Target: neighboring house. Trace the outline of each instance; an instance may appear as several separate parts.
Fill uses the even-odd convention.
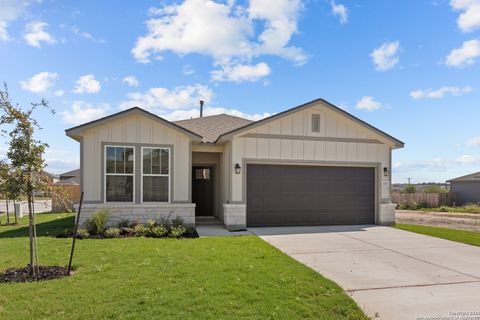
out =
[[[463,205],[471,203],[476,204],[480,204],[480,171],[475,173],[471,174],[452,179],[447,181],[450,183],[450,190],[454,193],[455,205]]]
[[[405,144],[322,99],[318,99],[256,122],[224,114],[173,122],[168,121],[137,107],[66,130],[68,136],[80,142],[81,187],[84,192],[84,203],[82,209],[82,221],[99,208],[109,207],[113,219],[157,219],[161,216],[180,217],[187,224],[194,224],[197,216],[213,216],[223,221],[229,230],[239,230],[254,226],[327,225],[350,224],[392,224],[394,220],[394,205],[390,202],[391,166],[391,152]]]
[[[59,181],[56,182],[55,185],[80,185],[80,169],[77,169],[63,173],[59,175]]]

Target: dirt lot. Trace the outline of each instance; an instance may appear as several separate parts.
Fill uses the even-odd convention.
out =
[[[396,210],[396,221],[400,223],[422,225],[433,226],[464,230],[480,232],[480,214],[455,213],[437,212],[427,212],[407,210]]]

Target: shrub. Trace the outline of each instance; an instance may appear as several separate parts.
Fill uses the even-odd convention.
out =
[[[177,217],[171,221],[171,226],[183,226],[183,220],[179,217]]]
[[[428,208],[429,206],[427,202],[425,201],[419,201],[416,205],[416,209]]]
[[[149,228],[155,227],[157,224],[155,220],[151,219],[149,221],[148,219],[146,226]]]
[[[118,227],[119,228],[128,228],[132,225],[131,220],[123,218],[125,219],[121,219],[118,223],[117,225]]]
[[[139,237],[141,236],[145,236],[149,230],[149,229],[145,227],[145,226],[141,224],[138,224],[134,226],[133,229],[135,236]]]
[[[147,234],[147,236],[155,238],[159,238],[164,237],[166,236],[168,232],[168,228],[162,225],[158,225],[160,226],[155,226],[151,227]]]
[[[104,237],[107,238],[118,238],[120,235],[121,231],[120,229],[115,227],[111,227],[111,228],[106,229],[104,233]]]
[[[125,227],[121,227],[120,230],[120,234],[126,236],[133,236],[135,233],[134,229],[132,228]]]
[[[170,229],[169,235],[173,238],[179,238],[187,231],[185,227],[181,225],[176,225],[178,226],[172,226]]]
[[[85,239],[89,237],[90,236],[89,232],[85,229],[83,228],[79,228],[77,231],[77,239]]]
[[[108,209],[104,208],[95,212],[85,223],[85,226],[89,233],[95,235],[100,235],[104,232],[109,215],[109,213]]]
[[[448,208],[449,207],[443,206],[442,205],[439,209],[439,212],[448,212],[449,211]]]

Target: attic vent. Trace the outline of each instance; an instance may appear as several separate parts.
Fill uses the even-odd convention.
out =
[[[320,132],[320,114],[313,114],[312,117],[312,132]]]

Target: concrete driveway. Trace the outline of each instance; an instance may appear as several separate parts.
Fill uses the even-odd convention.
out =
[[[454,312],[476,312],[476,318],[480,319],[480,247],[476,247],[387,227],[377,226],[331,226],[323,227],[249,228],[249,230],[282,251],[340,285],[359,305],[368,316],[380,319],[421,319],[427,316],[450,316],[454,319],[468,319],[454,316]]]

